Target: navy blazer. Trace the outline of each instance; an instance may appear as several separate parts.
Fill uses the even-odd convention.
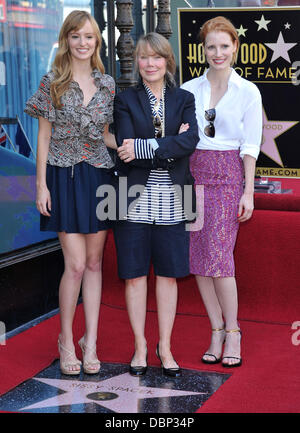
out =
[[[153,159],[136,159],[128,163],[124,163],[117,157],[115,170],[119,176],[127,176],[127,191],[133,185],[146,185],[151,169],[160,168],[168,169],[173,185],[193,185],[194,181],[189,169],[189,157],[194,151],[199,140],[197,120],[196,120],[194,95],[184,89],[167,87],[165,97],[165,137],[156,138],[158,145]],[[135,87],[131,87],[116,95],[114,103],[114,126],[117,145],[121,146],[124,139],[146,138],[155,138],[155,131],[149,98],[143,85],[141,84]],[[181,123],[189,123],[189,129],[182,134],[178,134]],[[127,200],[128,205],[136,198],[132,197]],[[169,163],[169,159],[174,160]],[[193,200],[195,205],[195,196]]]

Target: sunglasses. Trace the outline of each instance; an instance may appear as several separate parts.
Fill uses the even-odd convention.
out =
[[[153,118],[153,124],[156,130],[156,138],[161,138],[162,136],[162,122],[160,117],[157,113]]]
[[[215,135],[215,128],[213,123],[215,120],[216,116],[216,112],[215,108],[213,108],[205,111],[205,120],[209,122],[209,126],[208,124],[204,129],[204,131],[205,135],[211,138],[213,138]]]

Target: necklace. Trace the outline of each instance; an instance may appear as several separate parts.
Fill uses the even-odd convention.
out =
[[[153,106],[154,116],[154,117],[157,116],[160,118],[161,124],[161,129],[162,133],[161,136],[164,137],[165,135],[165,86],[163,86],[161,93],[161,98],[156,100]],[[160,116],[158,112],[159,112],[160,106],[161,108],[162,116]]]
[[[161,99],[162,101],[164,93],[163,90],[164,90],[162,87],[161,96],[160,98],[155,98],[155,102],[153,108],[153,109],[155,113],[155,115],[157,114],[161,104]]]

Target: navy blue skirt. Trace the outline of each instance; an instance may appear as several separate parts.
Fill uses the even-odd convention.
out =
[[[93,233],[110,228],[111,224],[109,220],[102,221],[97,218],[96,210],[97,206],[102,198],[96,197],[96,191],[99,186],[105,184],[111,184],[111,177],[110,170],[102,168],[97,168],[84,162],[74,165],[74,171],[72,177],[72,167],[62,167],[47,165],[46,179],[48,188],[51,195],[51,217],[41,215],[40,226],[41,231],[50,231],[72,233],[82,233],[84,234]]]

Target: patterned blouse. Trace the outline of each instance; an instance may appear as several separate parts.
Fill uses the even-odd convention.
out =
[[[63,167],[73,166],[78,163],[84,161],[96,167],[106,168],[110,168],[114,165],[103,139],[104,124],[109,124],[113,122],[113,101],[115,93],[115,84],[113,78],[108,75],[100,73],[96,68],[92,73],[97,90],[86,107],[83,103],[83,93],[77,82],[71,81],[68,89],[62,96],[62,107],[59,109],[55,108],[50,97],[50,84],[54,77],[54,73],[51,71],[42,77],[39,88],[35,94],[27,101],[25,111],[29,115],[36,118],[40,116],[52,123],[52,133],[50,141],[47,164]]]

